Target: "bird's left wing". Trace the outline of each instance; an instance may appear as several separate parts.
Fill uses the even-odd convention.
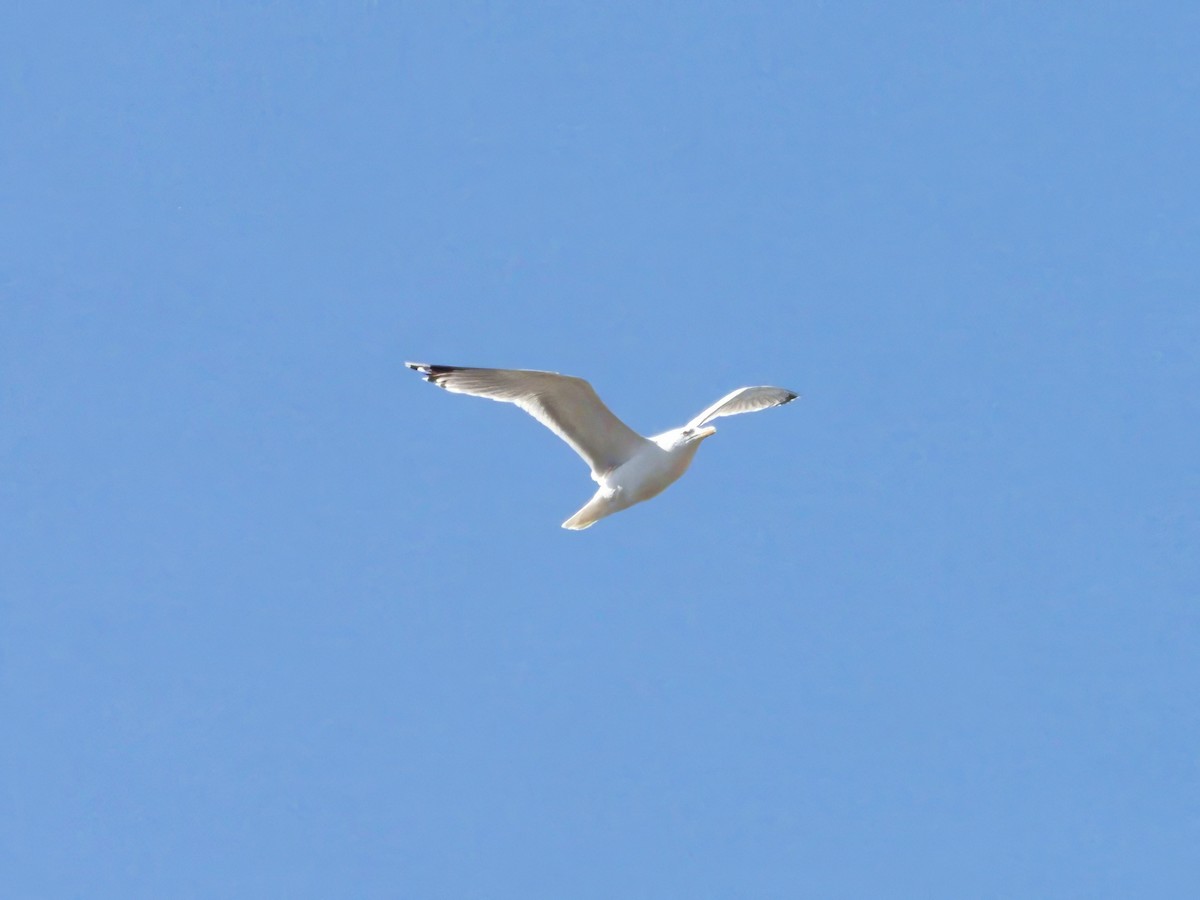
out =
[[[407,362],[406,366],[423,374],[428,381],[451,392],[468,394],[515,404],[549,428],[570,445],[589,464],[594,474],[600,474],[621,464],[651,443],[631,429],[607,408],[588,382],[580,378],[542,371],[459,367]]]
[[[768,386],[741,387],[731,392],[706,409],[690,421],[684,428],[697,428],[718,417],[746,413],[782,405],[792,401],[798,396],[795,392],[783,388]]]

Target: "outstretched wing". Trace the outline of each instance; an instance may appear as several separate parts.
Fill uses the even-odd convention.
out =
[[[474,395],[517,405],[566,441],[589,465],[594,473],[599,474],[620,465],[650,442],[629,428],[607,408],[587,380],[544,371],[473,368],[406,362],[406,366],[423,374],[427,381],[452,392]]]
[[[697,428],[716,418],[756,411],[785,404],[797,398],[797,393],[779,387],[763,386],[741,387],[731,392],[706,409],[690,421],[684,428]]]

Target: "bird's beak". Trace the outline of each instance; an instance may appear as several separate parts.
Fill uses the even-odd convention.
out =
[[[707,426],[696,432],[696,439],[701,440],[710,436],[716,433],[717,429],[712,426]]]

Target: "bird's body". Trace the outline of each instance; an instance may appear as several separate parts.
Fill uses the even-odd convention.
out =
[[[602,518],[658,495],[685,473],[692,461],[702,438],[684,442],[676,440],[680,432],[673,431],[652,439],[649,445],[615,469],[595,477],[600,487],[591,500],[578,512],[564,523],[563,527],[576,530],[585,528]],[[715,429],[710,429],[707,434],[715,433]]]
[[[428,381],[448,390],[516,404],[563,438],[589,465],[598,489],[589,502],[563,524],[564,529],[581,530],[605,517],[658,495],[687,471],[702,441],[717,431],[706,422],[721,416],[748,412],[788,403],[798,395],[780,387],[743,387],[723,397],[684,426],[647,439],[638,435],[610,412],[585,380],[549,372],[440,366],[409,362],[405,365],[423,374]]]

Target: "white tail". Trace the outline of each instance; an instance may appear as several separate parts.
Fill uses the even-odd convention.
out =
[[[602,491],[598,491],[587,504],[562,524],[563,528],[571,530],[582,530],[589,527],[599,520],[615,512],[610,500]]]

